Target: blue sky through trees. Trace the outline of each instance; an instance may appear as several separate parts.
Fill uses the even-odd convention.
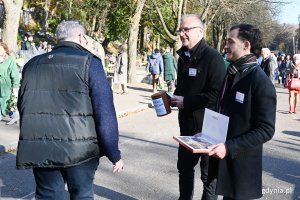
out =
[[[293,24],[299,24],[298,19],[298,17],[300,13],[300,0],[290,0],[291,2],[290,4],[280,5],[282,6],[280,16],[279,15],[278,19],[280,23]]]

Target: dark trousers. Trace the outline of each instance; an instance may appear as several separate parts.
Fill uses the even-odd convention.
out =
[[[209,156],[206,154],[194,154],[185,148],[181,146],[179,146],[178,153],[178,159],[177,166],[179,174],[179,187],[180,195],[179,200],[189,200],[193,199],[194,185],[194,168],[198,163],[200,158],[201,179],[203,183],[203,189],[202,200],[217,200],[217,195],[215,195],[216,181],[216,179],[211,180],[208,178],[209,160]]]
[[[99,163],[99,158],[95,158],[78,166],[63,168],[59,168],[55,169],[51,168],[34,168],[33,171],[36,184],[36,189],[35,200],[50,199],[60,200],[64,199],[65,189],[65,182],[67,185],[71,200],[88,199],[94,199],[93,183],[95,172]]]

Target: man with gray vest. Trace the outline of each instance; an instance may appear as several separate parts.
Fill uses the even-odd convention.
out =
[[[20,134],[17,153],[17,169],[24,169],[32,168],[36,184],[35,199],[64,199],[65,183],[67,184],[71,199],[93,199],[93,179],[101,156],[105,155],[113,164],[113,172],[120,172],[124,166],[118,146],[119,133],[111,89],[105,75],[101,61],[86,49],[87,43],[84,26],[75,21],[64,21],[58,25],[56,33],[58,44],[52,51],[32,58],[24,67],[21,86],[19,93],[18,107],[20,112]]]

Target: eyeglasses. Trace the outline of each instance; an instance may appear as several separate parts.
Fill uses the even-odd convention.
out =
[[[88,41],[84,33],[83,36],[84,40],[85,38],[86,44],[87,45],[88,45]]]
[[[181,28],[175,32],[178,34],[180,34],[182,32],[183,33],[187,33],[191,30],[197,28],[203,28],[200,26],[197,26],[193,27],[185,28]]]
[[[85,39],[86,43],[86,45],[88,45],[88,41],[85,34],[81,33],[77,36],[81,37],[81,36]]]

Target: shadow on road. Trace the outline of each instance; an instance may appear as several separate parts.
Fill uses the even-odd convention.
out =
[[[300,141],[300,139],[292,138],[287,138],[290,140]]]
[[[275,139],[272,140],[274,141],[278,141],[276,142],[282,143],[293,146],[294,144],[295,147],[299,147],[299,145],[291,142],[283,141]],[[298,141],[299,141],[299,140],[298,139]]]
[[[289,94],[287,90],[287,92],[283,92],[277,91],[277,93],[285,94]]]
[[[102,197],[108,199],[112,199],[129,200],[136,200],[138,199],[129,196],[112,190],[101,186],[97,185],[94,184],[94,194],[99,195],[97,196]]]
[[[152,144],[164,146],[177,149],[178,147],[179,146],[165,144],[157,142],[150,141],[138,138],[128,136],[122,135],[120,135],[120,137],[134,140],[143,142]]]
[[[287,135],[295,136],[300,137],[300,132],[294,131],[283,131],[281,132]]]
[[[298,199],[300,196],[300,178],[299,161],[297,162],[294,161],[287,158],[287,159],[280,158],[271,156],[264,156],[263,169],[265,171],[271,174],[273,177],[282,181],[290,183],[294,185],[294,187],[292,191],[292,198],[290,199]],[[285,190],[289,188],[282,188],[283,189]],[[280,188],[280,184],[278,187]]]
[[[151,100],[151,95],[147,96],[148,95],[141,95],[139,96],[143,97],[148,100]]]
[[[286,110],[277,110],[276,112],[284,114],[288,114],[290,113]]]
[[[137,90],[150,92],[153,90],[151,89],[142,88],[138,87],[128,86],[126,87],[133,90]]]

